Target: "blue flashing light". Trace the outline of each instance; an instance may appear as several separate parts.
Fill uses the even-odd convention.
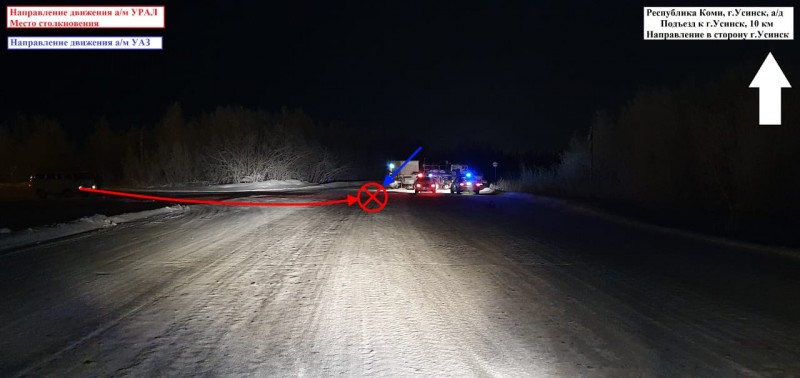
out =
[[[393,170],[395,167],[394,163],[389,163],[388,166],[389,170]]]
[[[466,175],[467,179],[468,178],[472,177],[472,173],[471,172],[467,172]]]

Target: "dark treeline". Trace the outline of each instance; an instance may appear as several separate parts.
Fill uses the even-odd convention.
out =
[[[510,180],[502,183],[508,189],[581,197],[595,198],[634,205],[642,208],[698,211],[731,219],[767,217],[777,218],[796,217],[800,209],[800,125],[800,98],[790,90],[784,90],[782,126],[758,126],[758,90],[747,88],[752,78],[752,71],[739,70],[729,73],[715,83],[702,85],[689,83],[678,88],[642,90],[625,106],[615,114],[599,111],[591,127],[586,133],[574,137],[569,148],[560,155],[560,163],[548,168],[529,166],[522,167],[520,180]]]
[[[179,104],[167,108],[161,118],[151,124],[140,126],[111,125],[104,117],[92,123],[90,132],[85,135],[70,135],[55,118],[40,116],[20,116],[0,127],[0,182],[22,182],[36,172],[85,170],[97,175],[107,185],[136,185],[219,184],[294,179],[312,182],[325,182],[333,180],[380,180],[385,172],[386,161],[404,159],[420,144],[425,147],[417,158],[430,163],[467,163],[490,180],[494,180],[493,160],[499,162],[498,177],[518,177],[520,164],[547,166],[557,161],[557,155],[527,152],[508,152],[495,146],[449,143],[444,140],[431,140],[408,130],[376,127],[354,128],[340,122],[326,123],[316,121],[302,111],[265,112],[239,107],[220,107],[212,111],[186,117]]]
[[[361,167],[352,163],[363,157],[353,147],[349,132],[342,124],[317,122],[301,111],[284,110],[273,113],[237,107],[223,107],[189,118],[183,116],[180,105],[176,104],[167,110],[161,119],[152,125],[125,129],[114,128],[104,119],[95,121],[92,133],[76,143],[55,119],[39,116],[21,116],[8,125],[0,126],[0,182],[21,182],[34,172],[69,170],[88,170],[99,176],[107,183],[121,183],[139,185],[153,185],[194,183],[217,184],[293,179],[319,183],[362,176]]]

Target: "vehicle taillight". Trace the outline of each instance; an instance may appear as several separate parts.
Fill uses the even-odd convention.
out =
[[[461,182],[463,183],[460,183],[460,186],[465,186],[465,183]]]
[[[421,187],[421,184],[417,184],[416,187],[419,187],[417,188]]]
[[[480,186],[483,184],[479,183],[476,183],[476,186]]]
[[[422,173],[420,173],[416,176],[419,178],[423,178],[424,176],[424,174]]]
[[[435,184],[434,184],[432,185],[430,186],[434,188],[435,188]]]

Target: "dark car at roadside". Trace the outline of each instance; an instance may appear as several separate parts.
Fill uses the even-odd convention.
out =
[[[450,187],[451,193],[456,194],[460,194],[464,192],[472,192],[479,195],[481,189],[483,189],[485,185],[482,180],[474,178],[460,177],[453,181],[453,183]]]
[[[47,198],[51,196],[66,197],[70,197],[79,194],[84,194],[79,189],[80,187],[93,188],[95,189],[99,187],[99,180],[93,175],[88,172],[47,172],[43,173],[37,173],[30,176],[28,186],[35,194],[41,198]]]
[[[429,192],[436,193],[437,187],[437,183],[433,178],[424,176],[423,177],[419,177],[415,180],[414,187],[414,193],[416,194],[420,192]]]

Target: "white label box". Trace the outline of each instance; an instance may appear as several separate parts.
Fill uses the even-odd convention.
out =
[[[7,39],[7,50],[163,50],[163,37],[157,36],[142,36],[132,37],[128,36],[106,37],[91,36],[55,37],[38,37],[16,36],[9,36]]]
[[[643,32],[643,40],[794,40],[793,7],[644,7]]]
[[[165,28],[165,6],[140,5],[120,6],[22,6],[8,5],[7,10],[7,29],[72,29],[127,28],[131,29],[142,28]]]

